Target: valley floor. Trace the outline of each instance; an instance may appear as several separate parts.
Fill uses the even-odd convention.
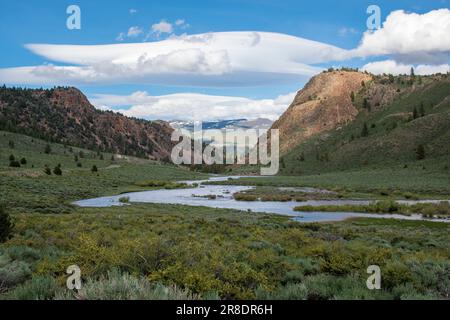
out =
[[[0,132],[0,200],[15,222],[12,238],[0,245],[0,299],[412,299],[448,299],[450,284],[450,266],[449,227],[447,223],[363,218],[333,223],[297,223],[288,217],[231,210],[170,205],[136,204],[111,208],[78,208],[70,204],[73,200],[154,188],[170,187],[175,180],[202,179],[205,175],[168,165],[131,158],[112,158],[111,154],[103,154],[51,144],[51,154],[44,153],[45,143],[24,136]],[[446,198],[449,194],[448,175],[445,171],[417,170],[410,166],[404,171],[397,168],[374,171],[346,172],[300,177],[246,178],[239,181],[270,188],[308,186],[332,189],[346,196],[368,195],[397,198],[424,197]],[[77,294],[66,289],[67,269],[72,264],[81,268],[83,287]],[[379,265],[382,273],[382,290],[369,290],[366,286],[368,265]],[[17,158],[26,157],[27,163],[18,168],[8,167],[10,153]],[[52,169],[60,164],[62,169],[62,176],[44,174],[45,165]],[[13,149],[8,145],[8,139],[16,141]],[[75,154],[82,167],[74,161]],[[95,164],[99,171],[90,170]]]

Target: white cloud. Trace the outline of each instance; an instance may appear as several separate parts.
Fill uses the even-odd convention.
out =
[[[164,20],[162,20],[158,23],[156,23],[151,26],[151,28],[152,32],[158,35],[158,36],[162,34],[169,34],[173,33],[173,25],[170,23]]]
[[[72,84],[95,83],[99,84],[124,83],[201,86],[248,86],[302,82],[323,70],[312,65],[334,60],[338,60],[345,56],[348,51],[326,44],[283,34],[262,32],[222,32],[205,34],[175,36],[166,40],[144,43],[134,43],[103,45],[61,45],[31,44],[25,46],[34,53],[43,57],[48,61],[60,62],[71,66],[53,66],[0,69],[0,82],[19,84]]]
[[[343,37],[349,35],[354,35],[359,34],[359,31],[353,28],[343,27],[342,28],[338,30],[338,32],[339,36]]]
[[[137,9],[131,8],[130,10],[129,8],[129,13],[132,14],[132,15],[137,13],[139,11]]]
[[[417,65],[397,63],[396,61],[392,60],[387,60],[383,61],[372,62],[365,65],[360,69],[376,74],[391,74],[395,75],[404,74],[410,74],[411,68],[414,68],[415,74],[420,75],[426,75],[440,73],[444,74],[450,71],[450,67],[448,64],[436,65]]]
[[[175,21],[175,26],[181,29],[186,29],[190,27],[190,25],[183,19],[179,19]]]
[[[141,28],[137,26],[132,26],[134,27],[130,27],[127,34],[128,37],[136,37],[143,33],[143,32],[142,28]]]
[[[447,63],[450,50],[450,9],[439,9],[422,14],[412,13],[408,13],[402,10],[391,12],[383,24],[382,28],[373,32],[366,31],[361,42],[357,49],[351,53],[355,56],[373,56],[388,55],[393,56],[396,61],[404,63],[437,64]]]
[[[137,26],[131,26],[126,33],[124,32],[118,33],[120,34],[116,37],[116,41],[123,41],[127,38],[135,38],[144,33],[143,29]]]
[[[241,118],[253,119],[260,118],[267,118],[273,120],[277,119],[286,109],[293,100],[296,93],[280,96],[274,99],[251,99],[240,97],[206,95],[202,94],[182,93],[160,96],[152,96],[145,92],[139,91],[127,96],[113,95],[107,95],[103,94],[95,95],[90,99],[93,104],[103,110],[108,109],[123,113],[128,116],[151,119],[205,121]],[[132,106],[129,108],[124,108],[124,106]]]
[[[185,20],[183,19],[179,19],[175,21],[175,25],[177,26],[181,26],[185,24]]]
[[[123,41],[125,39],[126,35],[124,32],[121,32],[116,38],[117,41]]]

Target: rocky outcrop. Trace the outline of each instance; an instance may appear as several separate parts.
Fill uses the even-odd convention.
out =
[[[372,79],[371,75],[364,73],[353,71],[334,71],[330,72],[324,72],[312,78],[306,86],[298,92],[293,102],[282,116],[272,125],[272,129],[280,129],[280,153],[285,153],[305,140],[312,136],[328,130],[339,128],[355,118],[358,112],[352,102],[351,93],[355,94],[360,91],[365,84]]]

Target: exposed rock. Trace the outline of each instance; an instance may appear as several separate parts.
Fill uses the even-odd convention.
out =
[[[364,73],[353,71],[335,71],[331,72],[325,72],[313,77],[305,87],[299,91],[294,100],[285,113],[273,124],[272,129],[280,129],[280,153],[285,153],[306,139],[322,132],[341,127],[354,119],[358,113],[358,111],[353,104],[351,98],[351,92],[357,93],[363,88],[363,82],[366,83],[372,79],[371,75]]]

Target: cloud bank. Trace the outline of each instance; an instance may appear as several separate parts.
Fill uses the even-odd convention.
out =
[[[282,114],[293,100],[296,93],[291,93],[286,95],[282,95],[274,99],[250,99],[241,97],[221,96],[187,93],[181,93],[159,96],[152,96],[144,91],[139,91],[129,95],[110,95],[100,94],[90,97],[90,101],[98,108],[104,110],[112,110],[129,116],[150,119],[175,120],[173,119],[204,121],[243,118],[249,119],[264,118],[275,120]]]
[[[366,64],[361,69],[377,75],[382,74],[391,74],[395,75],[406,74],[410,74],[411,68],[415,68],[414,69],[415,74],[420,75],[426,75],[440,73],[445,74],[450,71],[450,67],[448,64],[436,65],[417,65],[397,63],[396,61],[392,60],[386,60],[384,61],[379,61]]]

